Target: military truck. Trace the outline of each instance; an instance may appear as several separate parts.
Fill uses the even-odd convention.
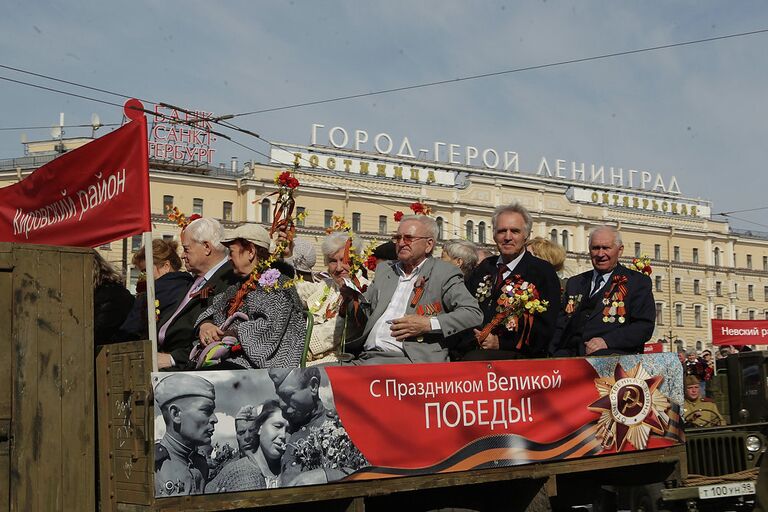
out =
[[[154,407],[150,374],[151,349],[149,341],[102,346],[96,358],[93,342],[92,252],[86,249],[0,244],[0,349],[5,356],[0,358],[0,511],[48,511],[97,510],[105,511],[262,509],[267,510],[424,510],[452,506],[489,510],[548,509],[550,497],[555,508],[569,508],[573,503],[598,500],[601,484],[646,484],[654,482],[683,482],[688,478],[684,444],[677,444],[639,451],[620,451],[614,454],[542,461],[507,467],[488,462],[484,467],[455,472],[233,493],[156,498],[154,490]]]
[[[686,477],[642,487],[619,487],[618,508],[649,512],[667,510],[705,511],[752,510],[754,506],[758,471],[762,459],[767,457],[768,437],[768,374],[766,370],[768,351],[748,351],[729,355],[725,363],[720,363],[716,374],[708,386],[719,411],[726,418],[727,425],[718,425],[714,418],[701,418],[713,426],[696,427],[689,422],[686,427]]]

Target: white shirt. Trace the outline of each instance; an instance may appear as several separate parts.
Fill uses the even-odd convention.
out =
[[[395,264],[394,269],[399,278],[398,285],[387,308],[371,329],[364,346],[364,350],[378,350],[390,352],[402,352],[403,344],[391,335],[391,320],[403,317],[407,309],[411,293],[426,259],[413,270],[410,275],[406,276],[399,262]],[[435,322],[431,322],[434,331]]]
[[[507,279],[512,273],[523,257],[526,250],[523,250],[518,256],[506,264],[507,268],[504,273],[503,279]],[[500,255],[496,263],[497,269],[499,264],[504,264],[503,260]]]
[[[595,270],[593,270],[593,273],[590,288],[590,297],[592,297],[595,291],[600,289],[604,287],[606,283],[610,282],[611,277],[613,273],[613,270],[609,272],[604,274],[600,274]],[[597,276],[602,276],[600,283],[600,287],[595,290],[595,281],[597,278]]]
[[[205,280],[204,283],[207,283],[213,276],[229,259],[228,257],[224,257],[223,259],[206,272],[204,276]]]

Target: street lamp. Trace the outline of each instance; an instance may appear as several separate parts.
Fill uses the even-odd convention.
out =
[[[670,351],[672,352],[676,352],[675,347],[674,345],[682,341],[678,336],[673,333],[672,329],[670,329],[669,332],[664,334],[664,337],[669,344]]]

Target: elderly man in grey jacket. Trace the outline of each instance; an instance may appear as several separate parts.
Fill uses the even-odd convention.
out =
[[[435,220],[426,216],[407,216],[401,220],[397,232],[393,237],[398,257],[396,261],[382,263],[377,266],[374,281],[361,295],[344,286],[342,292],[347,300],[345,311],[347,315],[346,350],[356,356],[353,364],[366,364],[447,362],[449,347],[446,339],[481,324],[483,316],[478,304],[466,288],[462,273],[456,266],[432,257],[436,242],[438,229]]]

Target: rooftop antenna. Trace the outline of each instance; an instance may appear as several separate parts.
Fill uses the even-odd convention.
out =
[[[61,153],[65,152],[63,141],[64,131],[64,113],[60,113],[59,125],[54,125],[51,130],[51,134],[52,138],[59,141],[54,147],[57,152]]]
[[[91,117],[92,134],[92,138],[95,138],[95,133],[102,125],[99,115],[95,113],[93,113]]]

